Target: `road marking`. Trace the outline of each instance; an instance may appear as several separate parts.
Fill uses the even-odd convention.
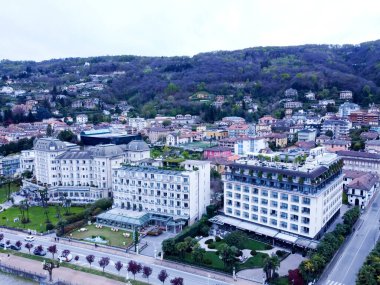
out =
[[[327,285],[345,285],[342,283],[340,283],[336,281],[330,280],[328,280],[327,283]]]

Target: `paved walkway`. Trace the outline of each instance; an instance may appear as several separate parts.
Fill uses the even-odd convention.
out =
[[[291,270],[298,268],[298,267],[302,261],[306,259],[307,258],[302,257],[302,255],[297,253],[298,254],[291,254],[281,262],[280,266],[278,270],[279,275],[282,276],[288,275],[288,271]]]
[[[109,285],[125,285],[125,283],[108,279],[104,277],[90,274],[74,270],[65,267],[61,267],[53,270],[53,280],[58,282],[58,276],[60,281],[64,281],[70,283],[74,285],[92,285],[96,284]],[[41,262],[25,258],[12,255],[11,254],[8,258],[7,254],[0,254],[0,261],[2,264],[9,265],[16,268],[26,269],[30,272],[32,272],[43,275],[47,275],[47,271],[43,271]]]

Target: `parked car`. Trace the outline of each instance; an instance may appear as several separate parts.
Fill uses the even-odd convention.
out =
[[[70,254],[66,255],[68,256],[63,256],[62,253],[59,257],[58,255],[58,260],[61,262],[70,262],[72,260],[73,256]]]
[[[45,256],[46,255],[46,251],[42,250],[40,250],[37,248],[35,248],[33,252],[35,254],[33,255],[41,256]]]
[[[11,244],[9,247],[9,249],[18,251],[21,250],[21,247],[19,247],[15,245]]]
[[[35,237],[33,236],[26,236],[24,240],[27,242],[31,242],[35,241]]]

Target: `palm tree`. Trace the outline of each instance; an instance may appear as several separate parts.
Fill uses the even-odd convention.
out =
[[[278,256],[274,254],[272,254],[272,255],[265,258],[264,263],[263,271],[265,272],[267,281],[268,280],[271,280],[274,276],[276,271],[279,267],[280,266],[280,262]]]

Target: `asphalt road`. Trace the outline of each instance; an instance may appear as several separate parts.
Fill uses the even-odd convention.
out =
[[[379,229],[380,225],[379,221],[380,207],[380,195],[377,195],[374,199],[372,203],[366,211],[360,218],[359,225],[355,232],[343,249],[343,250],[336,260],[328,269],[328,274],[324,274],[324,278],[320,279],[318,284],[323,285],[354,285],[356,280],[357,275],[366,258],[375,245],[379,237]]]
[[[33,242],[34,246],[42,245],[45,249],[52,244],[56,244],[58,249],[58,254],[63,250],[69,249],[73,256],[79,255],[79,261],[77,262],[73,260],[70,262],[81,266],[90,267],[85,257],[90,254],[95,255],[95,261],[91,267],[101,270],[97,261],[102,257],[109,257],[111,261],[104,271],[108,272],[118,274],[114,266],[115,262],[120,261],[124,264],[124,266],[120,274],[127,277],[126,265],[130,260],[134,260],[141,263],[141,264],[150,266],[153,270],[152,274],[149,280],[149,284],[162,284],[157,278],[158,273],[163,269],[165,269],[169,275],[168,281],[175,277],[183,277],[185,285],[227,285],[231,282],[219,280],[221,278],[214,279],[212,272],[209,277],[206,273],[203,277],[199,272],[193,270],[193,269],[183,265],[179,265],[178,269],[169,268],[161,265],[152,263],[152,258],[146,257],[141,255],[137,256],[131,254],[103,252],[94,248],[84,248],[72,243],[68,244],[68,243],[63,244],[59,242],[54,242],[54,238],[50,237],[36,237],[36,240]],[[2,242],[9,240],[14,244],[18,240],[22,241],[23,245],[21,251],[28,253],[28,250],[24,247],[26,234],[20,233],[14,233],[4,232],[4,239]],[[141,273],[136,275],[136,280],[144,281],[147,282],[147,279],[143,278]],[[46,258],[52,258],[51,254],[47,253]],[[133,277],[130,273],[128,278],[133,279]],[[156,263],[161,263],[157,259]],[[55,258],[59,255],[56,253]]]

